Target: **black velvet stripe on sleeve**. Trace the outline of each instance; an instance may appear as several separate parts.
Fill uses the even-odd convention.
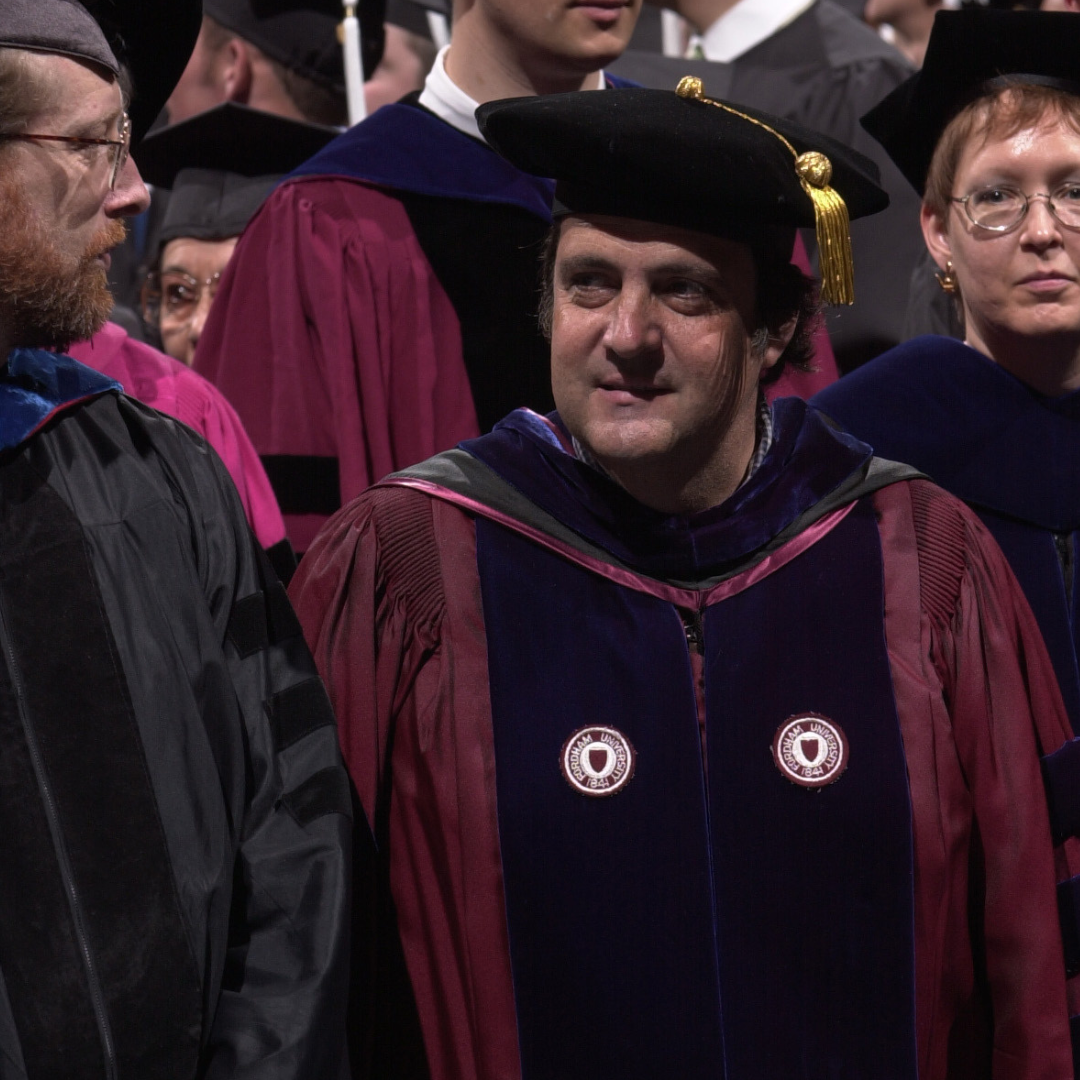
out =
[[[304,827],[320,817],[335,813],[352,818],[352,807],[348,775],[343,767],[327,767],[314,774],[296,788],[282,796],[282,803],[300,826]]]
[[[18,458],[0,470],[0,591],[15,684],[21,691],[21,717],[40,753],[59,832],[47,845],[39,824],[27,836],[20,870],[4,854],[3,875],[13,886],[0,894],[0,924],[5,972],[30,1076],[82,1076],[67,1065],[86,1055],[86,1025],[95,1023],[91,998],[96,986],[105,1017],[102,1043],[111,1042],[118,1076],[154,1080],[189,1079],[196,1071],[202,1020],[201,987],[175,885],[171,863],[129,691],[80,523],[63,500]],[[86,954],[81,975],[73,969],[72,953],[31,934],[14,892],[30,896],[50,938],[76,937]],[[67,911],[56,903],[57,879],[66,866]],[[30,804],[44,800],[41,791],[28,790],[24,767],[21,794]],[[81,979],[87,990],[65,996],[57,990]],[[26,974],[17,990],[9,977],[9,964]],[[41,1064],[56,1059],[69,1063],[58,1070]],[[9,843],[12,831],[5,813],[3,833]]]
[[[273,695],[267,703],[267,712],[270,719],[276,749],[281,752],[315,730],[335,724],[335,718],[328,696],[320,679],[313,677]]]

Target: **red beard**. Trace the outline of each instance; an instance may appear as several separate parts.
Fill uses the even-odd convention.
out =
[[[32,210],[18,183],[10,177],[0,179],[0,310],[11,328],[14,347],[67,347],[71,342],[88,339],[102,327],[114,304],[107,285],[106,269],[97,258],[123,241],[127,231],[123,221],[113,220],[90,240],[86,254],[73,265],[70,257],[63,254]]]

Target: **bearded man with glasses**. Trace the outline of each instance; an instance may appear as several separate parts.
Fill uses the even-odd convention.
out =
[[[145,132],[183,68],[200,26],[198,2],[119,0],[96,9],[102,24],[75,0],[4,0],[0,19],[0,822],[0,1078],[337,1078],[344,1066],[343,1019],[350,801],[331,710],[282,588],[250,534],[239,498],[220,459],[192,430],[124,395],[118,382],[55,351],[99,331],[112,303],[105,283],[110,251],[124,236],[123,219],[145,208],[148,193],[127,151]],[[115,47],[122,39],[137,89],[128,118]]]

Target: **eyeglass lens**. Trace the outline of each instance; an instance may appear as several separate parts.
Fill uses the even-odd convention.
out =
[[[1059,186],[1050,193],[1034,193],[1029,196],[1017,190],[1004,187],[988,187],[974,191],[963,200],[968,216],[977,226],[997,231],[1003,231],[1015,226],[1025,217],[1032,200],[1046,197],[1052,215],[1063,225],[1069,228],[1080,228],[1080,183],[1071,182]]]

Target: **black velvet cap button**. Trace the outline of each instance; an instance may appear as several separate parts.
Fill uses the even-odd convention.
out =
[[[958,11],[941,11],[936,15],[923,67],[862,118],[862,126],[880,142],[916,190],[922,193],[936,144],[950,120],[981,93],[988,82],[997,78],[1012,76],[1057,86],[1080,95],[1080,20],[1075,13],[972,8]]]
[[[129,107],[135,143],[148,131],[179,78],[192,52],[201,22],[201,0],[87,0],[85,6],[73,0],[1,0],[0,5],[0,46],[31,49],[86,59],[116,73],[123,64],[130,70],[135,92]]]
[[[293,170],[339,134],[335,128],[309,124],[229,102],[153,133],[138,149],[135,156],[144,180],[173,190],[159,235],[162,243],[180,236],[214,240],[239,235],[280,176]]]
[[[345,83],[343,54],[337,30],[345,15],[341,0],[204,0],[205,14],[292,71],[326,87],[343,91]],[[370,77],[381,58],[384,44],[384,20],[386,0],[357,0],[356,13],[361,29],[363,67],[366,79]]]
[[[493,148],[525,172],[556,179],[556,214],[583,213],[641,219],[736,239],[754,240],[767,227],[815,227],[815,209],[796,172],[795,155],[814,150],[826,155],[832,167],[831,184],[847,204],[851,219],[877,212],[888,206],[888,196],[879,186],[876,165],[841,143],[786,120],[733,103],[737,115],[709,102],[681,97],[673,91],[623,88],[489,102],[476,111],[482,133]],[[793,151],[762,124],[785,137]]]

